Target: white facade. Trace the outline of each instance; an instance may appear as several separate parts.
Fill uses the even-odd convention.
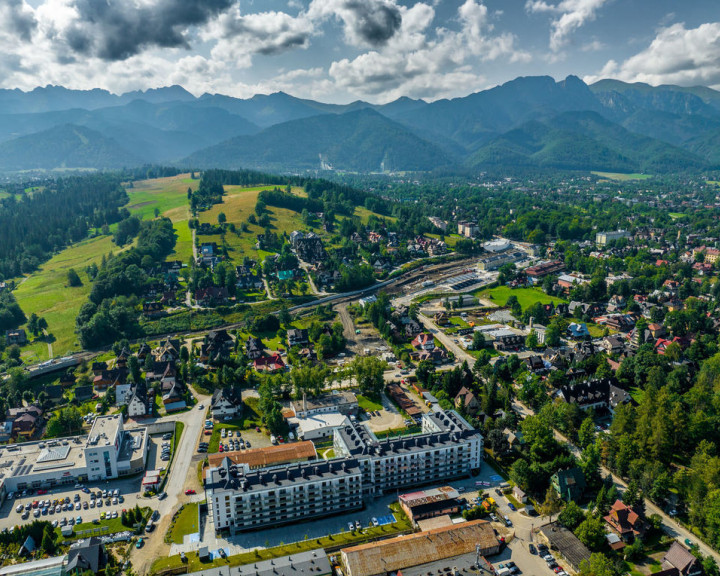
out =
[[[228,458],[221,465],[208,471],[206,483],[206,492],[216,530],[229,529],[233,532],[295,522],[315,517],[325,516],[363,507],[361,474],[356,461],[348,460],[342,462],[320,461],[296,464],[248,472],[233,466]]]
[[[346,426],[350,421],[346,416],[338,412],[328,412],[330,413],[316,414],[303,418],[289,418],[288,423],[292,426],[297,427],[297,431],[298,437],[304,440],[319,440],[331,437],[336,429]]]

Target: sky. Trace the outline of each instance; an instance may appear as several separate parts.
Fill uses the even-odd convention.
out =
[[[720,1],[714,0],[140,0],[0,0],[0,88],[30,89],[51,84],[77,89],[103,88],[115,93],[180,84],[194,94],[220,93],[243,98],[280,91],[326,102],[345,103],[360,99],[376,103],[388,102],[403,96],[433,100],[463,96],[507,82],[519,76],[548,75],[561,79],[572,73],[589,83],[605,77],[652,84],[706,85],[720,89]]]

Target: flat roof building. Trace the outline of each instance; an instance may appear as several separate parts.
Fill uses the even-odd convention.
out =
[[[331,437],[336,429],[346,426],[350,421],[347,416],[338,412],[327,412],[329,413],[314,414],[304,418],[291,417],[287,420],[289,425],[296,429],[296,433],[298,437],[304,440],[321,440]]]
[[[343,549],[341,551],[341,557],[348,576],[378,576],[406,569],[411,567],[470,553],[489,555],[499,552],[500,544],[490,523],[483,519],[459,524]]]
[[[591,552],[571,531],[556,522],[553,522],[540,527],[539,531],[542,536],[547,542],[549,547],[559,553],[571,567],[575,571],[579,570],[581,562],[590,559]]]
[[[322,548],[263,561],[255,562],[239,566],[231,567],[204,568],[200,571],[189,573],[188,576],[295,576],[305,574],[315,576],[328,576],[333,572],[327,556]]]
[[[0,499],[9,492],[27,489],[45,488],[82,481],[109,479],[142,471],[145,467],[147,452],[147,437],[146,428],[137,428],[127,431],[123,429],[122,415],[97,417],[88,436],[15,444],[0,448]]]
[[[241,467],[232,463],[229,458],[225,458],[219,466],[208,471],[206,478],[206,494],[213,511],[213,521],[216,530],[229,529],[232,533],[301,521],[306,519],[330,515],[362,507],[362,475],[356,459],[304,462],[259,470],[243,471]]]
[[[336,391],[313,398],[309,398],[306,396],[300,400],[291,401],[291,407],[298,418],[304,418],[312,415],[326,413],[339,412],[346,415],[353,414],[357,414],[359,406],[356,395],[354,393],[346,391]]]
[[[334,431],[334,447],[337,458],[329,461],[318,460],[254,469],[241,461],[243,455],[228,457],[223,455],[220,461],[211,460],[206,476],[206,492],[216,530],[229,529],[233,532],[302,520],[308,518],[333,514],[362,507],[366,497],[409,486],[418,486],[470,475],[482,466],[483,436],[454,411],[438,410],[423,416],[423,433],[414,435],[380,440],[364,426],[352,421]]]
[[[459,493],[452,487],[447,486],[438,488],[428,489],[400,495],[398,499],[401,507],[405,512],[410,520],[415,524],[422,520],[450,514],[458,514],[463,508],[463,504],[459,498]]]

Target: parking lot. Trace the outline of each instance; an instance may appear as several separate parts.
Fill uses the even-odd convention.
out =
[[[161,470],[166,468],[169,463],[169,458],[164,460],[162,458],[163,445],[172,448],[172,438],[162,434],[156,434],[148,437],[148,452],[146,470]]]
[[[143,498],[140,492],[141,478],[135,477],[131,479],[121,479],[104,482],[87,483],[82,485],[96,497],[93,501],[89,493],[72,485],[57,487],[46,491],[38,490],[24,496],[20,493],[11,499],[7,499],[0,508],[0,529],[8,528],[38,519],[46,520],[51,522],[57,521],[60,526],[64,518],[66,523],[76,523],[76,518],[80,516],[82,523],[91,522],[96,519],[100,520],[102,514],[121,514],[123,509],[134,508],[137,504],[141,507],[150,505],[151,500]],[[97,498],[97,492],[118,490],[120,498]],[[21,518],[29,503],[29,513],[26,519]],[[18,506],[23,507],[23,512],[15,511]],[[40,506],[48,500],[51,506]],[[39,503],[34,507],[35,502]]]

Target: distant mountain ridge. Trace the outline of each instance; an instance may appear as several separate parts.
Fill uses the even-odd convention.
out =
[[[659,172],[713,168],[720,165],[720,92],[704,87],[653,86],[607,79],[588,85],[574,75],[557,82],[549,76],[520,77],[504,84],[460,98],[431,102],[402,98],[381,106],[361,101],[338,105],[297,98],[282,92],[242,99],[216,94],[193,95],[178,85],[117,95],[101,89],[78,91],[52,85],[30,91],[0,90],[0,146],[8,160],[0,160],[1,170],[40,168],[106,168],[144,163],[173,163],[186,167],[253,167],[279,171],[332,170],[367,171],[430,171],[440,167],[479,170],[527,167],[581,170],[597,169]],[[42,156],[51,140],[58,145],[50,155]],[[76,149],[67,146],[68,142],[82,143]]]

